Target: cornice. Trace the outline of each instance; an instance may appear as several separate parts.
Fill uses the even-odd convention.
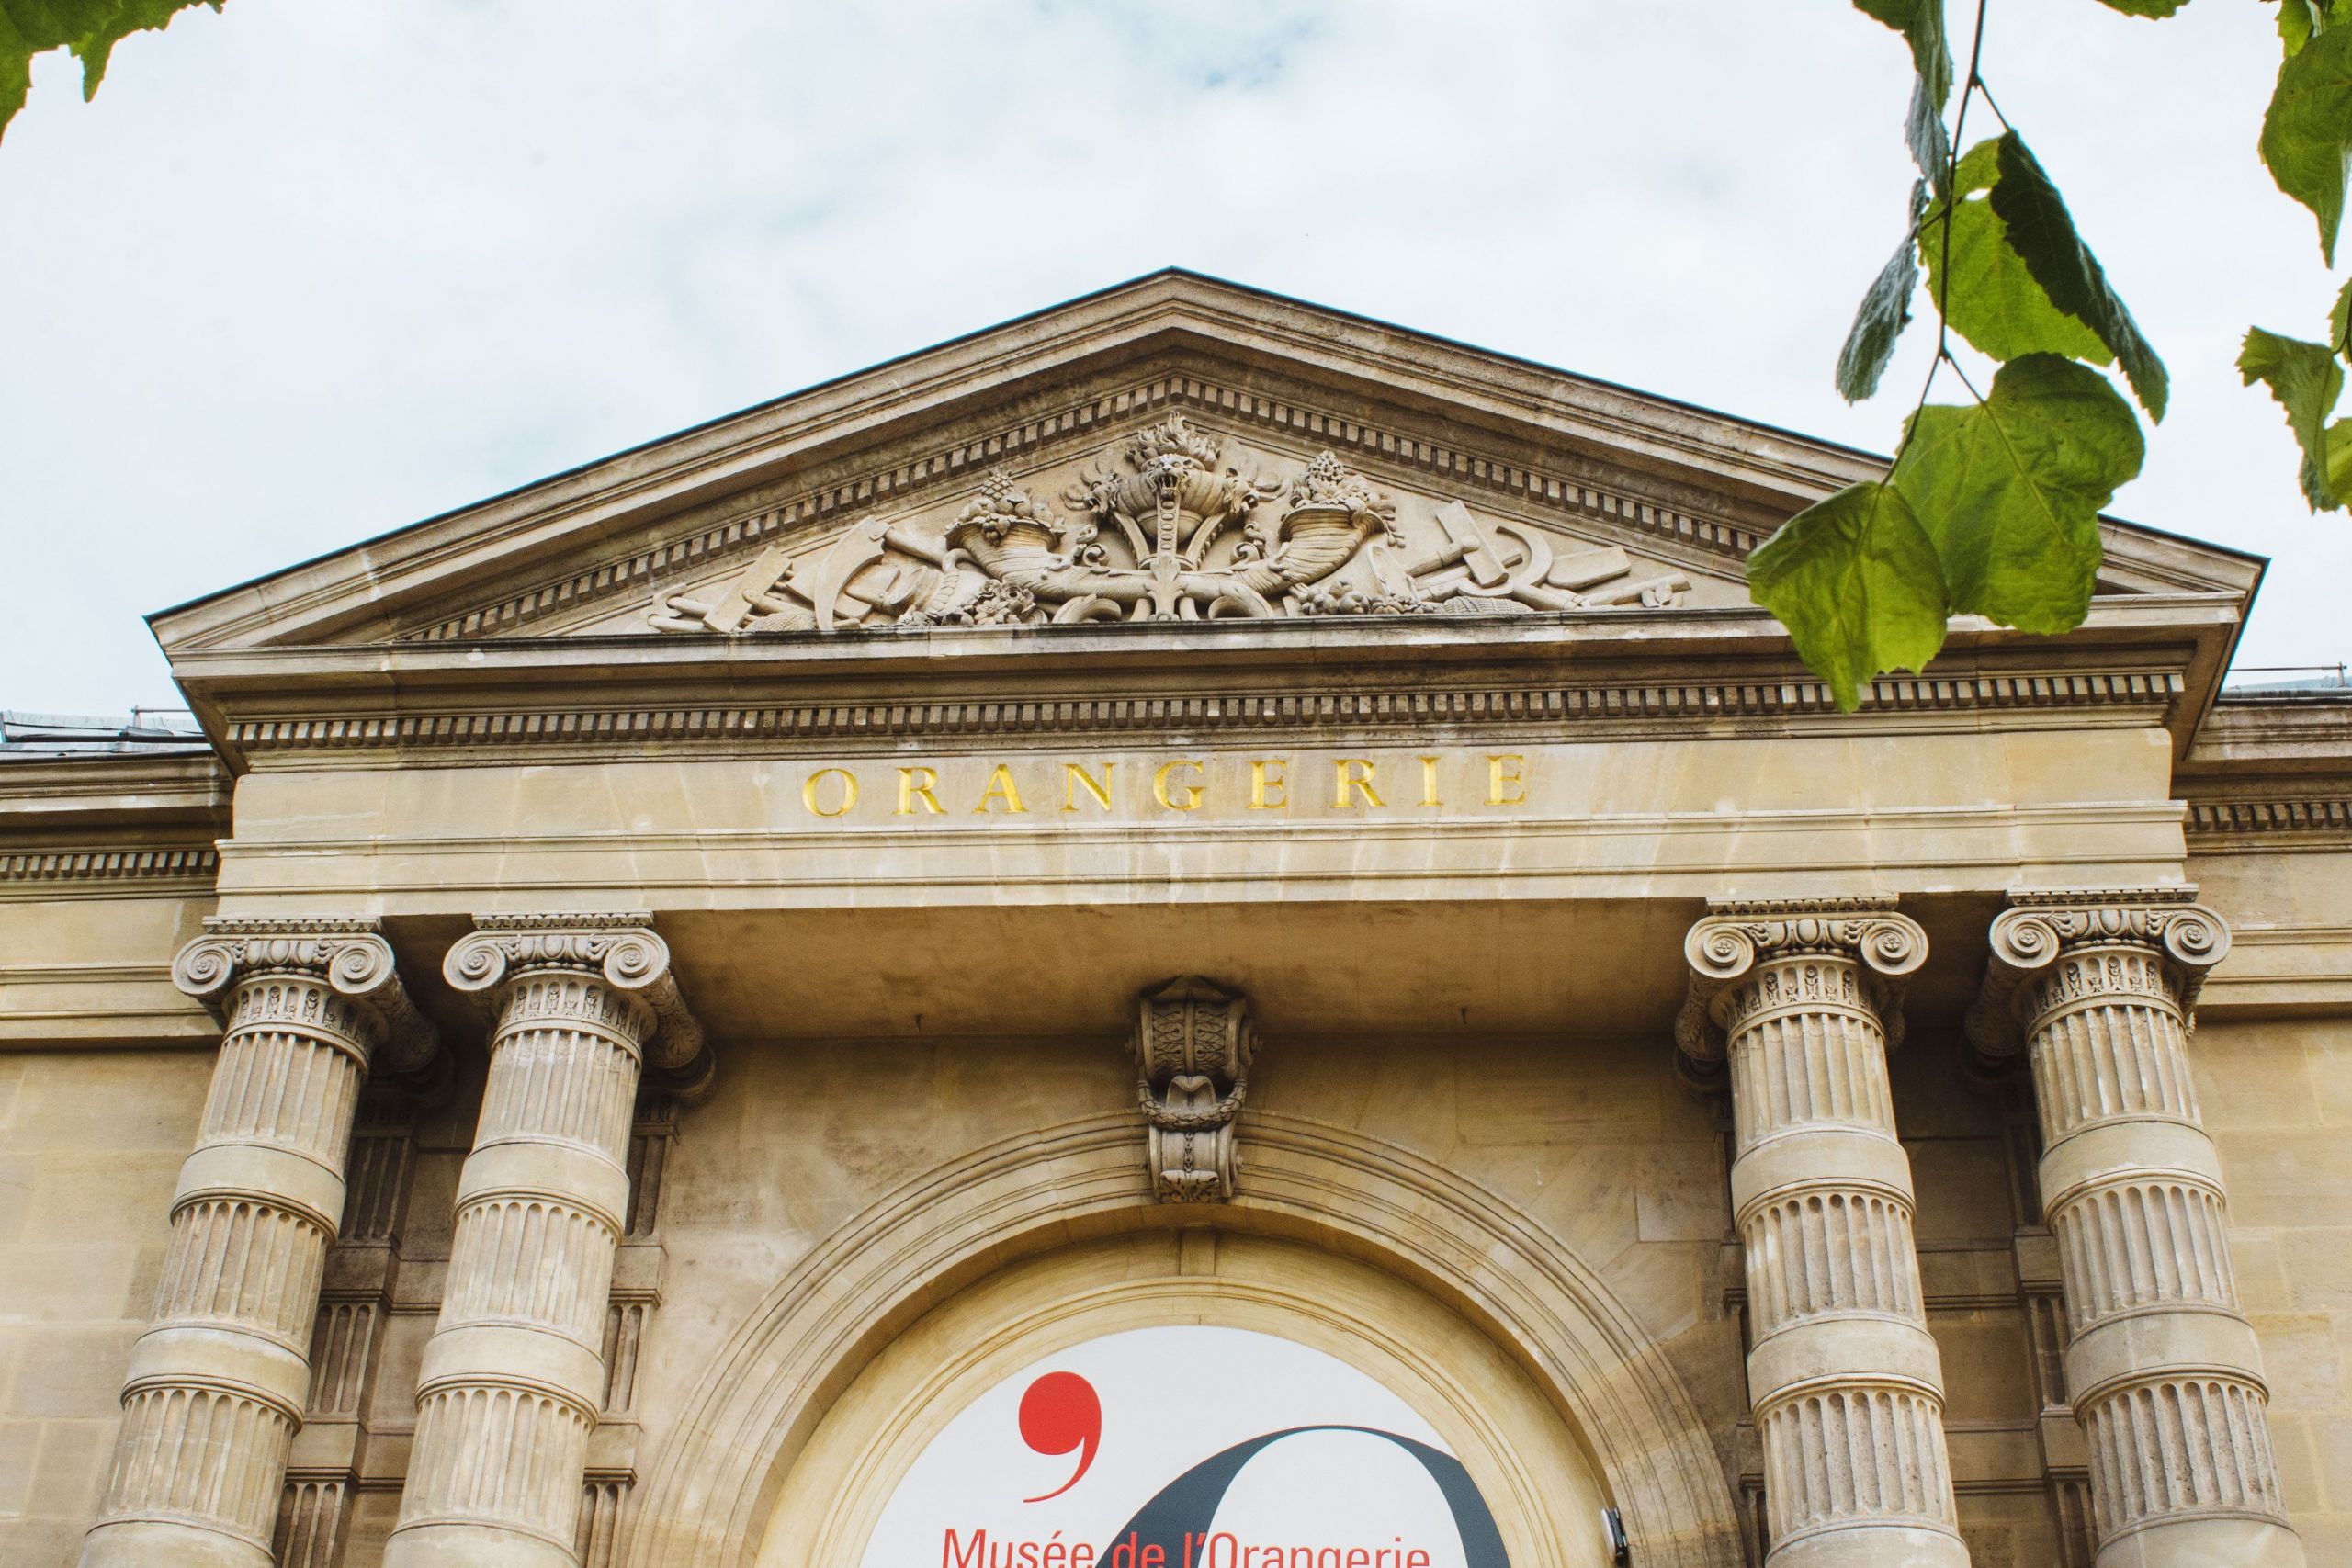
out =
[[[90,884],[95,883],[184,884],[209,891],[218,872],[220,858],[216,846],[75,848],[0,852],[0,884]]]
[[[2344,694],[2224,694],[2216,702],[2182,768],[2183,776],[2221,780],[2260,773],[2337,776],[2352,787],[2352,700]]]
[[[187,818],[216,818],[225,824],[232,779],[218,757],[206,751],[179,750],[161,755],[135,751],[16,757],[0,752],[0,832],[39,827],[87,824],[115,819],[153,821],[164,813]]]
[[[2291,795],[2264,791],[2245,791],[2219,795],[2193,795],[2188,800],[2185,829],[2197,852],[2207,852],[2232,848],[2321,847],[2352,847],[2352,791],[2322,795]]]
[[[2352,847],[2352,703],[2339,694],[2224,694],[2199,728],[2195,744],[2179,767],[2176,788],[2188,806],[2187,830],[2199,852]]]
[[[181,751],[161,756],[133,752],[0,759],[0,898],[144,896],[160,893],[209,894],[220,866],[215,840],[231,833],[230,771],[217,754]]]
[[[1857,714],[1838,714],[1825,686],[1792,660],[1780,626],[1757,609],[1618,609],[1505,617],[1337,617],[1163,627],[1128,626],[706,638],[632,637],[238,651],[187,656],[181,682],[232,768],[349,764],[368,753],[488,762],[526,753],[552,759],[612,757],[647,747],[732,752],[876,749],[911,739],[1049,742],[1067,738],[1186,740],[1217,734],[1371,737],[1438,728],[1541,739],[1686,738],[1694,733],[1882,733],[1966,727],[2170,727],[2180,744],[2235,618],[2212,596],[2134,596],[2098,602],[2084,632],[2043,640],[1963,620],[1928,676],[1880,679]]]
[[[2183,685],[2177,673],[2154,670],[2079,674],[2033,672],[1876,682],[1860,714],[1839,715],[1826,686],[1808,680],[1735,682],[1590,682],[1569,684],[1432,685],[1405,694],[1326,687],[1272,695],[1234,686],[1188,695],[952,702],[902,700],[537,705],[401,715],[354,715],[234,721],[226,727],[227,743],[249,766],[275,759],[384,751],[432,750],[487,762],[526,751],[607,757],[634,745],[699,746],[731,751],[879,747],[904,739],[1186,739],[1216,736],[1410,733],[1438,726],[1495,731],[1554,731],[1569,739],[1690,733],[1694,724],[1854,731],[1917,727],[1987,714],[2013,716],[2020,728],[2056,723],[2162,726],[2177,708]]]

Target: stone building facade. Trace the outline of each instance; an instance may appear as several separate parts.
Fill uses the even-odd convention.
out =
[[[708,424],[153,617],[198,726],[0,745],[0,1562],[48,1565],[1049,1568],[1600,1568],[2317,1566],[2352,1556],[2352,703],[2324,693],[2221,690],[2262,562],[2116,522],[2089,621],[2058,640],[1961,621],[1939,660],[1840,716],[1742,585],[1741,557],[1796,509],[1874,470],[1869,456],[1205,279],[1165,273]]]

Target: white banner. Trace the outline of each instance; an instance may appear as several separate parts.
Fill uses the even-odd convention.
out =
[[[1509,1568],[1487,1505],[1440,1435],[1385,1386],[1333,1356],[1272,1336],[1229,1328],[1174,1325],[1108,1335],[1037,1361],[995,1385],[957,1414],[914,1461],[881,1512],[861,1568]]]

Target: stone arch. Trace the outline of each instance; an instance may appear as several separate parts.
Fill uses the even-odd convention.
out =
[[[1015,1259],[1136,1228],[1201,1222],[1203,1211],[1162,1205],[1152,1197],[1135,1116],[1121,1111],[1011,1137],[951,1160],[899,1188],[819,1244],[783,1278],[709,1364],[649,1478],[624,1561],[639,1568],[748,1568],[783,1480],[820,1418],[867,1362],[924,1312]],[[1524,1213],[1439,1165],[1344,1128],[1252,1110],[1246,1123],[1243,1192],[1213,1213],[1216,1225],[1299,1240],[1363,1260],[1409,1281],[1470,1319],[1526,1371],[1587,1447],[1641,1554],[1653,1568],[1724,1568],[1742,1562],[1736,1510],[1713,1443],[1678,1373],[1600,1280]]]

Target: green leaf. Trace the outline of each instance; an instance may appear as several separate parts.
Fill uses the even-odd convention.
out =
[[[2302,454],[2301,479],[2303,491],[2313,512],[2339,509],[2346,492],[2335,489],[2331,480],[2328,421],[2341,395],[2346,378],[2329,345],[2289,338],[2256,327],[2247,333],[2238,364],[2245,385],[2263,382],[2284,411]]]
[[[1884,670],[1922,668],[1941,647],[1947,612],[1941,572],[1930,539],[1901,493],[1889,484],[1871,482],[1852,486],[1798,513],[1752,553],[1747,565],[1751,597],[1786,625],[1805,664],[1828,682],[1840,710],[1855,709],[1860,685]]]
[[[2323,256],[2331,267],[2345,201],[2347,159],[2352,157],[2352,27],[2335,22],[2286,59],[2261,130],[2260,152],[2280,190],[2312,211],[2317,221]]]
[[[1951,144],[1939,107],[1931,102],[1925,79],[1916,79],[1905,123],[1905,143],[1916,164],[1937,192],[1942,193],[1951,177]]]
[[[2321,19],[2315,13],[2310,0],[2280,0],[2278,28],[2285,53],[2290,57],[2301,49],[2319,29]]]
[[[2151,18],[2167,18],[2177,13],[2189,0],[2101,0],[2109,7],[2131,16]]]
[[[1984,401],[1973,407],[1928,406],[1915,414],[1891,482],[1902,492],[1937,547],[1951,611],[1977,614],[2030,633],[2055,635],[2078,626],[2086,613],[2101,553],[2096,519],[2117,488],[2138,473],[2145,447],[2133,410],[2098,373],[2052,355],[2031,355],[2003,367]]]
[[[2006,228],[2008,241],[2053,305],[2089,327],[2120,364],[2139,402],[2154,422],[2162,422],[2168,399],[2168,376],[2163,364],[2106,279],[2100,265],[2080,239],[2060,193],[2020,137],[2009,130],[1996,141],[1999,174],[1989,200]]]
[[[59,48],[68,48],[83,62],[85,102],[97,90],[114,46],[131,31],[164,28],[177,12],[203,3],[219,11],[223,0],[0,0],[0,135],[23,105],[29,89],[31,57]]]
[[[1998,175],[1998,142],[1987,140],[1970,151],[1958,164],[1957,199],[1951,204],[1949,288],[1945,271],[1945,209],[1939,207],[1920,227],[1918,247],[1932,297],[1943,301],[1945,317],[1953,330],[1988,356],[2004,361],[2043,351],[2105,366],[2113,356],[2090,327],[2058,310],[2009,242],[2006,225],[1986,196]]]
[[[115,45],[134,31],[164,29],[177,13],[201,3],[219,12],[225,0],[119,0],[112,16],[106,23],[92,28],[73,42],[73,53],[83,62],[85,102],[93,98],[104,76]]]
[[[2340,498],[2352,497],[2352,419],[2340,419],[2329,423],[2324,434],[2324,464],[2328,488],[2333,494]]]
[[[1922,174],[1940,191],[1947,175],[1951,147],[1941,119],[1954,84],[1954,68],[1946,36],[1945,0],[1853,0],[1858,9],[1905,36],[1912,53],[1917,81],[1906,118],[1906,142]]]
[[[1928,201],[1927,185],[1915,181],[1910,208],[1910,231],[1867,291],[1840,355],[1837,373],[1837,389],[1849,403],[1873,397],[1900,337],[1911,318],[1910,304],[1919,276],[1915,252],[1915,237]]]
[[[2352,364],[2352,281],[2347,281],[2331,310],[2331,346],[2335,353]]]

